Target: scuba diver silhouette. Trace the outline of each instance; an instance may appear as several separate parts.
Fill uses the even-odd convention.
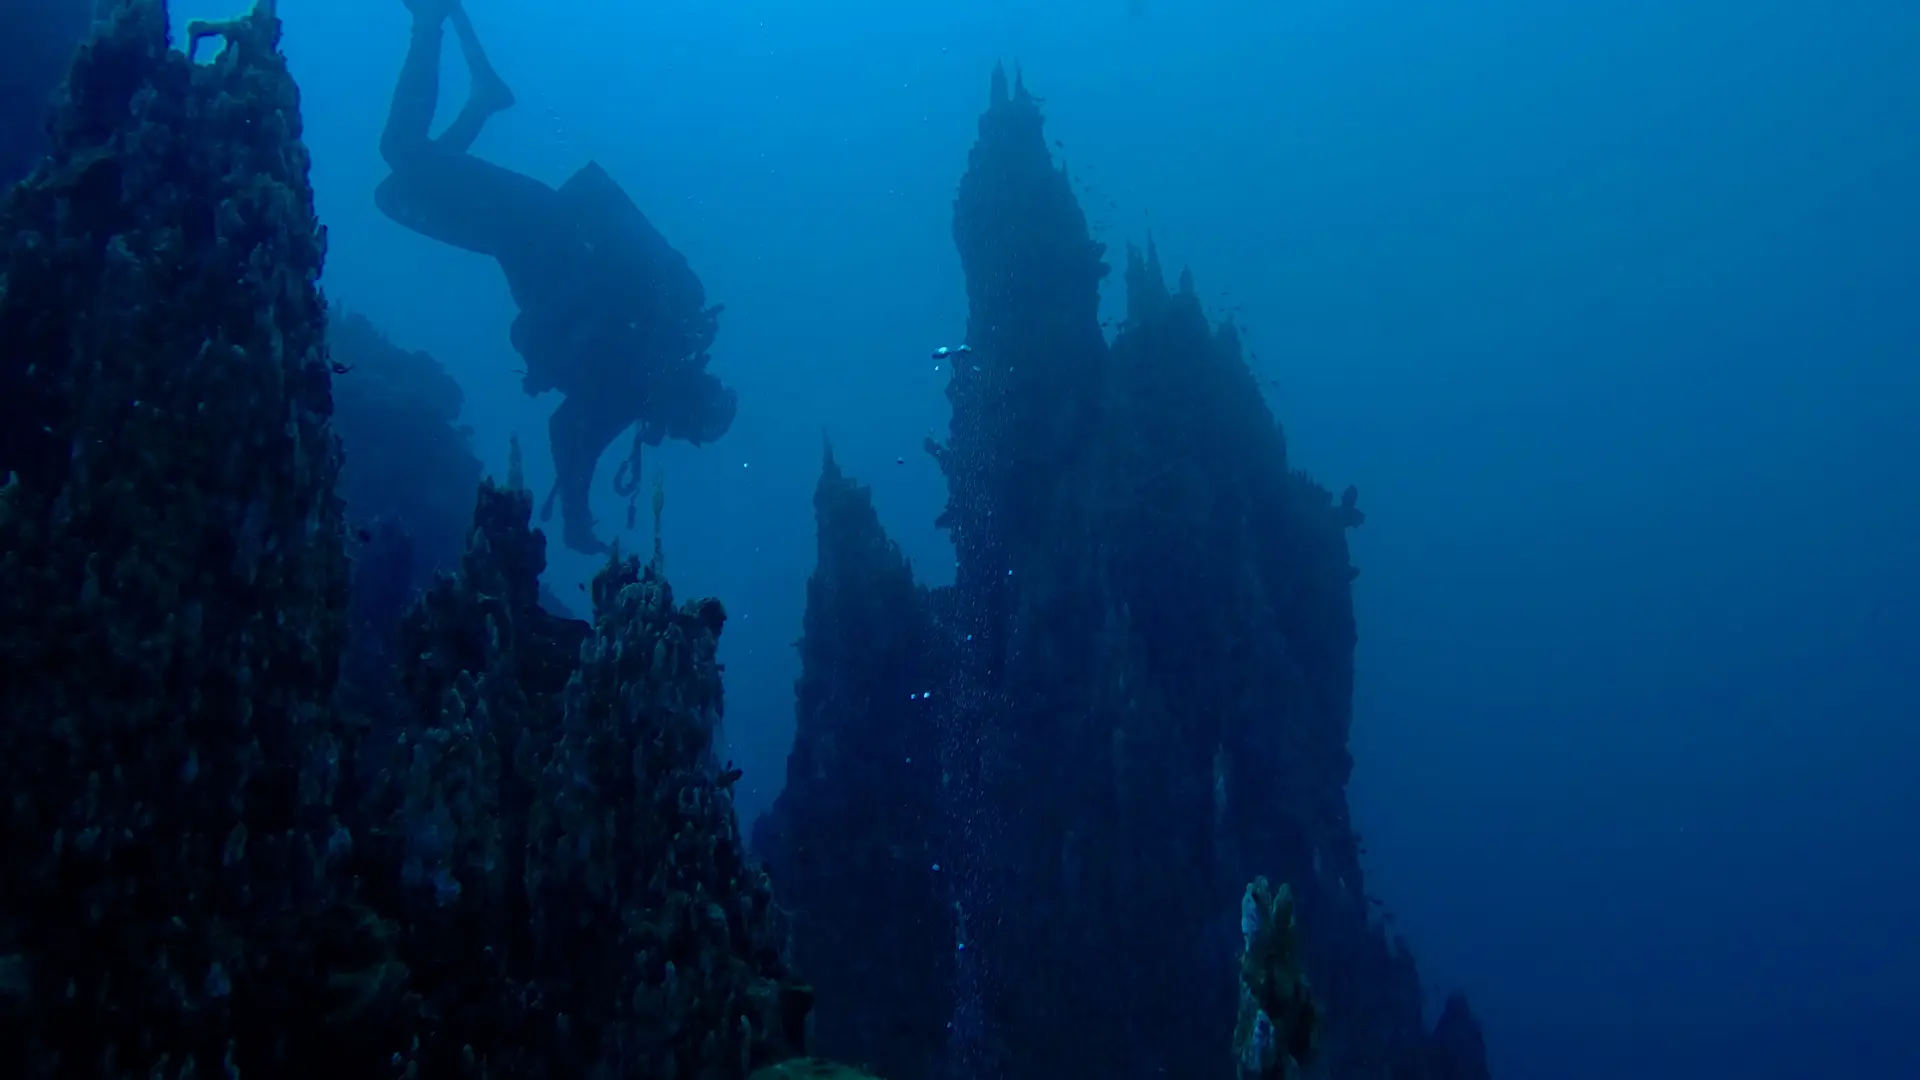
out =
[[[532,395],[554,388],[566,396],[549,421],[549,436],[558,480],[543,509],[543,522],[559,497],[567,546],[590,555],[610,550],[596,537],[588,500],[592,476],[601,453],[629,426],[636,426],[633,453],[614,480],[618,493],[630,496],[638,484],[640,448],[673,437],[700,446],[726,434],[737,410],[737,395],[705,370],[721,307],[708,307],[699,277],[601,166],[590,162],[558,189],[468,153],[489,118],[515,104],[512,93],[491,65],[459,0],[405,0],[413,16],[412,36],[379,148],[392,173],[378,186],[374,202],[390,219],[422,235],[497,260],[519,311],[512,325],[511,342],[526,361],[525,390]],[[437,138],[429,135],[438,100],[443,32],[451,22],[473,80],[469,98],[450,126]]]

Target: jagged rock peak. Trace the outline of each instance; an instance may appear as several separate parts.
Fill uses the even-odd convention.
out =
[[[1143,318],[1162,309],[1169,299],[1156,244],[1149,235],[1144,249],[1132,244],[1128,244],[1126,277],[1127,295],[1127,319],[1131,321]]]
[[[1449,995],[1430,1037],[1430,1076],[1435,1080],[1489,1080],[1491,1074],[1487,1062],[1487,1049],[1483,1031],[1464,994],[1457,992]]]

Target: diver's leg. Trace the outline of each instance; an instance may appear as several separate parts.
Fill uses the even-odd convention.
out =
[[[414,15],[410,44],[393,96],[386,125],[380,143],[381,154],[390,167],[398,170],[419,157],[431,144],[430,131],[438,101],[443,27],[452,6],[449,0],[407,0],[407,5]]]
[[[563,519],[563,539],[569,548],[587,554],[604,554],[610,549],[595,537],[589,499],[592,475],[603,452],[633,421],[630,411],[611,407],[610,399],[590,393],[568,395],[550,419],[550,440],[557,476],[557,487]]]
[[[567,209],[557,191],[539,180],[481,160],[465,152],[485,117],[470,117],[440,141],[430,135],[440,76],[440,48],[447,21],[465,22],[457,0],[405,0],[414,17],[412,42],[398,83],[380,150],[393,171],[374,191],[376,206],[393,221],[426,237],[499,260],[512,283],[538,273],[526,264],[537,264],[570,219]],[[501,98],[487,91],[483,80],[476,98],[482,106],[497,107]],[[498,77],[480,54],[479,76]]]
[[[470,149],[491,117],[513,106],[515,99],[510,89],[491,64],[464,9],[456,3],[448,15],[470,74],[471,84],[468,99],[453,123],[435,141],[453,152],[465,153]]]

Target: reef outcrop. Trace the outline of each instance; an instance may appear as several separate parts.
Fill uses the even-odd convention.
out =
[[[349,551],[354,564],[344,704],[367,719],[398,723],[397,634],[402,614],[417,592],[432,585],[436,573],[459,568],[474,514],[471,495],[481,479],[482,467],[470,444],[470,430],[459,423],[465,397],[460,387],[431,355],[397,347],[363,316],[335,311],[329,319],[328,335],[334,384],[333,430],[343,443],[344,462],[337,487],[349,525]]]
[[[791,977],[784,925],[765,874],[746,857],[728,789],[737,776],[713,759],[723,701],[715,653],[725,614],[717,600],[677,605],[658,571],[631,558],[608,565],[594,580],[592,625],[552,615],[537,602],[546,539],[531,528],[532,494],[510,485],[482,484],[469,545],[458,575],[441,577],[406,617],[401,633],[405,689],[417,721],[401,732],[363,805],[359,875],[370,912],[392,930],[392,961],[408,973],[386,1022],[409,1034],[405,1056],[425,1075],[457,1075],[472,1061],[501,1076],[665,1075],[738,1078],[803,1051],[813,991]]]
[[[432,355],[395,345],[363,315],[335,312],[329,322],[329,345],[336,374],[334,428],[347,451],[339,487],[349,520],[358,528],[372,530],[382,522],[403,523],[411,547],[409,579],[416,586],[426,586],[435,571],[455,569],[462,556],[472,512],[471,494],[481,480],[482,466],[471,445],[471,430],[460,423],[465,396],[459,385]]]
[[[1463,994],[1455,993],[1448,996],[1433,1030],[1428,1049],[1429,1076],[1434,1080],[1490,1080],[1491,1074],[1487,1064],[1487,1049],[1483,1029]]]
[[[1241,924],[1243,947],[1240,962],[1240,1003],[1233,1044],[1238,1076],[1243,1080],[1284,1080],[1315,1060],[1322,1016],[1302,967],[1291,891],[1284,885],[1276,890],[1262,877],[1248,885],[1242,899]]]
[[[820,1012],[815,1035],[824,1044],[864,1050],[863,1063],[887,1077],[929,1076],[942,1058],[949,1012],[944,996],[927,991],[952,979],[952,945],[931,929],[947,923],[949,897],[940,860],[949,847],[940,800],[940,745],[932,722],[947,687],[927,591],[916,583],[904,555],[884,534],[867,488],[846,478],[828,450],[814,500],[818,529],[818,562],[810,581],[800,653],[803,669],[795,688],[798,732],[781,803],[757,823],[753,839],[796,922],[795,958],[823,998],[858,1004]],[[861,928],[859,948],[843,953],[836,929]],[[846,782],[850,776],[886,783],[884,788]]]
[[[871,703],[853,690],[874,679],[860,649],[806,650],[789,784],[756,838],[787,896],[940,889],[945,911],[932,904],[861,908],[855,900],[796,901],[796,933],[811,976],[837,992],[822,998],[821,1051],[851,1062],[889,1063],[893,1080],[961,1074],[1028,1077],[1084,1075],[1152,1080],[1230,1076],[1245,1060],[1226,1037],[1242,1005],[1233,975],[1245,883],[1263,874],[1285,883],[1288,955],[1312,979],[1312,1057],[1338,1080],[1436,1079],[1453,1074],[1440,1058],[1469,1043],[1423,1026],[1421,984],[1409,948],[1371,910],[1345,793],[1356,637],[1346,531],[1363,521],[1355,491],[1339,499],[1292,466],[1276,423],[1243,359],[1236,329],[1208,321],[1189,274],[1169,287],[1152,244],[1126,256],[1127,318],[1110,345],[1101,332],[1098,307],[1106,250],[1091,236],[1065,171],[1051,159],[1038,100],[998,70],[955,205],[954,236],[967,279],[969,351],[955,358],[948,393],[954,410],[948,439],[928,444],[949,485],[943,524],[959,556],[955,583],[914,601],[878,526],[821,509],[821,579],[837,588],[810,592],[808,640],[866,641],[870,650],[930,621],[925,652],[893,661],[925,675],[937,694],[929,702]],[[903,842],[889,811],[938,812],[917,832],[937,876],[908,863],[860,857]],[[942,1011],[949,1017],[942,1063],[919,1044],[924,1024],[890,1031],[855,1018]],[[850,740],[938,751],[938,777]],[[864,974],[895,959],[947,953],[940,969],[899,962],[886,979]],[[822,478],[822,492],[848,487],[835,469]],[[1265,917],[1276,917],[1275,894],[1263,894]]]
[[[9,238],[0,275],[0,474],[0,763],[6,850],[0,861],[0,963],[8,972],[0,1038],[21,1075],[112,1075],[123,1069],[287,1068],[303,1044],[242,1045],[238,1033],[326,996],[319,927],[342,900],[327,852],[344,735],[332,697],[344,641],[347,580],[320,278],[325,236],[315,220],[296,90],[277,48],[278,24],[269,14],[234,23],[223,58],[201,67],[169,48],[164,4],[131,3],[77,55],[52,125],[49,160],[0,202],[0,235]]]
[[[726,613],[716,599],[677,604],[657,562],[614,560],[593,580],[591,622],[556,615],[540,603],[545,550],[515,456],[506,484],[480,483],[454,569],[403,605],[410,564],[368,538],[354,549],[379,601],[349,612],[349,562],[333,379],[355,368],[330,354],[320,278],[326,237],[315,217],[299,110],[270,0],[242,19],[193,29],[229,45],[206,65],[170,47],[165,3],[124,0],[79,53],[53,121],[48,159],[0,204],[0,410],[0,785],[0,1039],[13,1074],[32,1078],[665,1076],[735,1080],[805,1054],[813,994],[788,964],[786,923],[740,835],[730,790],[739,775],[714,755],[724,704],[716,652]],[[384,626],[391,664],[344,664],[349,635]],[[447,424],[445,386],[428,407]],[[378,693],[355,683],[391,675]]]

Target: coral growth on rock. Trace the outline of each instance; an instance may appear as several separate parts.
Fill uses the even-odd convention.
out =
[[[163,5],[127,4],[77,58],[53,124],[50,161],[0,203],[0,234],[10,238],[0,276],[0,470],[12,474],[0,502],[0,748],[7,850],[0,862],[0,954],[17,975],[0,1018],[0,1043],[25,1074],[104,1075],[156,1066],[216,1073],[225,1061],[279,1071],[302,1045],[239,1045],[239,1032],[326,995],[317,928],[340,899],[327,849],[343,738],[331,696],[342,650],[347,579],[319,277],[325,241],[315,220],[296,91],[277,49],[278,23],[268,16],[237,23],[221,61],[202,67],[169,50]]]
[[[395,928],[396,958],[410,973],[401,1020],[416,1032],[407,1056],[428,1076],[456,1072],[470,1059],[509,1076],[656,1075],[735,1077],[802,1051],[812,995],[788,970],[784,923],[764,874],[746,858],[728,788],[735,776],[713,759],[722,698],[715,651],[725,615],[715,599],[674,606],[670,588],[654,568],[630,558],[610,565],[593,581],[595,620],[591,626],[551,615],[538,604],[537,578],[545,563],[543,535],[529,528],[533,498],[526,489],[482,485],[469,547],[458,575],[440,579],[407,616],[402,631],[406,691],[418,721],[402,732],[368,802],[365,879],[369,905]]]
[[[856,820],[842,806],[938,808],[921,832],[947,911],[935,918],[931,902],[882,910],[832,898],[800,903],[798,934],[812,977],[837,989],[821,1001],[820,1050],[845,1060],[888,1062],[896,1080],[958,1072],[1001,1076],[1220,1077],[1237,1067],[1224,1034],[1239,1009],[1231,959],[1244,945],[1232,913],[1247,880],[1268,871],[1287,881],[1288,962],[1314,979],[1317,1022],[1268,1015],[1283,1030],[1315,1030],[1315,1067],[1340,1080],[1452,1077],[1439,1035],[1423,1031],[1420,981],[1407,947],[1371,916],[1346,798],[1355,634],[1346,530],[1364,521],[1352,488],[1340,499],[1290,465],[1285,442],[1244,361],[1237,329],[1209,323],[1187,272],[1169,289],[1154,246],[1127,252],[1125,321],[1110,346],[1102,334],[1097,301],[1108,268],[1064,173],[1048,153],[1039,101],[998,70],[954,208],[954,235],[969,289],[968,349],[952,367],[950,437],[928,446],[949,484],[943,517],[959,556],[955,583],[916,602],[876,523],[853,529],[821,503],[821,579],[836,587],[809,593],[808,640],[896,640],[896,628],[933,624],[924,653],[899,658],[942,692],[929,703],[877,704],[860,697],[868,657],[848,649],[803,651],[799,722],[787,787],[758,840],[789,895],[876,894],[925,877],[916,863],[889,865],[869,855],[900,843],[889,814]],[[922,1024],[889,1029],[860,1019],[906,1012],[948,1015],[944,1061],[926,1052]],[[863,739],[940,755],[935,782],[894,754],[849,744]],[[943,950],[950,961],[930,971],[917,959]],[[821,491],[848,486],[831,468]],[[846,687],[827,700],[805,688]]]
[[[794,1059],[755,1073],[749,1080],[877,1080],[874,1076],[866,1072],[840,1064],[816,1059]]]
[[[1240,1008],[1234,1032],[1235,1058],[1241,1080],[1284,1080],[1312,1061],[1317,1048],[1321,1015],[1302,968],[1292,896],[1286,885],[1274,890],[1265,878],[1256,878],[1247,888],[1241,903],[1242,953],[1240,963]]]
[[[480,484],[458,566],[401,613],[393,598],[411,571],[368,540],[358,549],[383,601],[358,608],[352,631],[381,632],[400,662],[383,694],[352,685],[380,665],[344,666],[349,575],[332,379],[354,369],[329,355],[320,277],[325,237],[315,218],[296,89],[280,53],[274,8],[192,31],[228,41],[205,65],[170,48],[164,2],[125,0],[79,54],[55,117],[48,161],[0,204],[0,409],[0,782],[0,1038],[13,1073],[29,1077],[671,1077],[734,1080],[804,1053],[813,993],[789,968],[785,921],[740,835],[729,788],[739,775],[714,757],[723,701],[716,652],[726,613],[716,599],[676,605],[656,562],[613,561],[593,580],[594,621],[563,619],[540,605],[545,550],[516,461],[507,485]]]
[[[941,995],[926,992],[950,979],[952,944],[927,929],[944,925],[948,899],[939,862],[948,845],[941,834],[939,749],[931,722],[946,682],[937,680],[936,632],[925,589],[915,584],[909,564],[881,527],[868,489],[845,478],[829,450],[814,498],[818,527],[818,563],[811,577],[800,651],[804,670],[796,686],[797,737],[782,798],[756,825],[754,839],[795,918],[795,958],[824,999],[859,1002],[859,1008],[822,1010],[815,1033],[822,1045],[866,1048],[865,1063],[887,1076],[924,1076],[939,1063],[949,1012]],[[849,949],[835,930],[861,927],[859,947]]]

